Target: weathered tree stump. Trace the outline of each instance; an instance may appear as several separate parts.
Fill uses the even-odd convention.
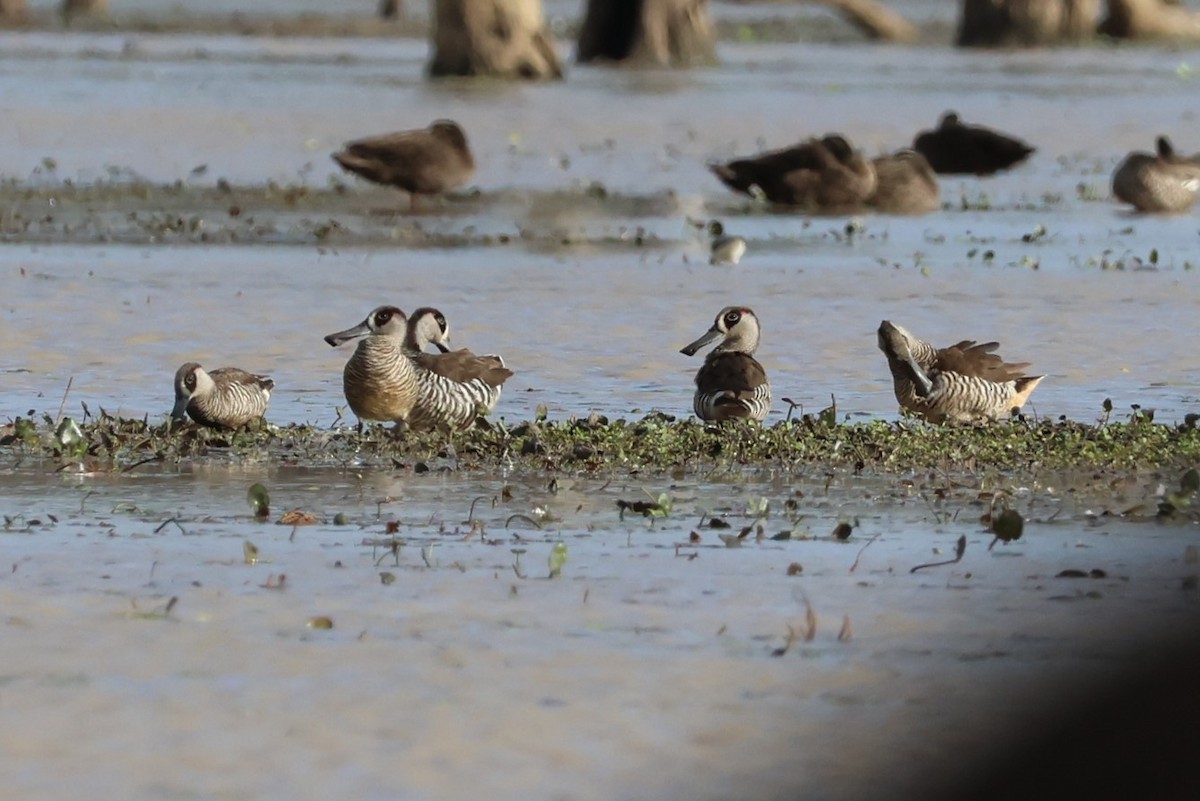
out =
[[[108,0],[63,0],[60,7],[61,15],[68,21],[73,18],[107,13],[108,7]]]
[[[431,36],[433,56],[428,68],[430,76],[489,76],[526,79],[557,78],[562,76],[561,65],[545,22],[540,0],[436,0]]]
[[[920,35],[917,27],[881,3],[874,0],[809,0],[813,3],[826,6],[838,11],[853,25],[869,38],[892,42],[909,43],[916,42]]]
[[[1171,0],[1108,0],[1108,14],[1099,27],[1099,33],[1116,38],[1137,39],[1175,39],[1200,40],[1200,13],[1186,8]]]
[[[707,0],[588,0],[586,15],[579,35],[577,57],[578,62],[606,61],[678,66],[714,62],[716,33],[708,12]]]
[[[27,12],[26,4],[25,0],[0,0],[0,21],[9,23],[22,21],[26,18]]]
[[[1094,37],[1099,11],[1099,0],[963,0],[957,44],[966,47],[1033,46],[1081,41]]]

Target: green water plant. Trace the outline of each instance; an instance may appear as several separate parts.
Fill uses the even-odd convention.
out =
[[[1094,470],[1183,470],[1200,462],[1200,427],[1192,423],[1175,424],[1156,421],[1152,411],[1134,405],[1124,421],[1113,421],[1108,413],[1097,423],[1042,419],[973,427],[935,426],[909,420],[838,421],[836,407],[767,425],[738,423],[716,426],[656,413],[632,420],[597,417],[512,424],[484,422],[454,437],[454,458],[450,460],[444,435],[412,432],[399,439],[382,427],[326,429],[310,425],[266,426],[229,432],[116,417],[101,411],[65,433],[65,446],[56,434],[58,425],[51,416],[21,417],[0,428],[0,465],[39,459],[60,465],[84,463],[89,471],[131,471],[149,463],[171,465],[182,462],[377,467],[416,473],[422,463],[431,471],[500,468],[557,473],[633,474],[648,471],[682,475],[733,475],[747,469],[802,470],[809,466],[897,474],[930,469],[954,475],[995,471],[1026,474],[1048,469]],[[667,517],[672,509],[670,492],[644,499],[626,499],[619,509],[653,517]]]

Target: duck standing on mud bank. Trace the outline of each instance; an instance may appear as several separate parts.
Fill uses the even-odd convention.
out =
[[[694,411],[701,420],[716,422],[737,418],[750,418],[762,422],[771,407],[771,387],[764,368],[754,357],[760,338],[760,324],[752,309],[742,306],[730,306],[721,310],[710,329],[698,339],[681,349],[681,353],[691,357],[701,348],[718,339],[723,339],[706,357],[695,378],[696,388],[693,401]]]
[[[410,193],[410,211],[415,209],[418,196],[443,194],[464,184],[474,173],[475,163],[463,129],[454,121],[442,119],[434,122],[428,128],[405,131],[362,139],[347,143],[342,151],[332,154],[332,158],[344,169],[375,183],[396,187]]]

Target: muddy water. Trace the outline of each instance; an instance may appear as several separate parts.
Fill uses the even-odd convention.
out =
[[[1093,419],[1106,396],[1177,420],[1196,406],[1197,218],[1128,218],[1107,200],[1107,178],[1119,155],[1165,131],[1195,150],[1189,54],[1152,49],[978,55],[924,48],[723,43],[716,70],[641,73],[574,68],[566,82],[547,86],[431,85],[420,78],[426,49],[420,40],[291,40],[183,35],[0,33],[0,173],[38,187],[129,176],[198,187],[174,212],[222,230],[228,210],[199,196],[221,177],[241,186],[277,181],[324,188],[334,173],[327,154],[345,139],[455,116],[467,127],[480,165],[473,197],[430,208],[415,221],[378,212],[384,195],[359,187],[316,210],[256,209],[273,234],[212,247],[154,235],[129,218],[157,211],[102,198],[84,208],[45,203],[49,235],[7,237],[0,249],[0,417],[57,409],[69,381],[66,409],[164,415],[174,368],[189,358],[271,373],[278,383],[270,420],[335,422],[344,353],[320,341],[381,302],[442,307],[460,345],[502,353],[516,372],[498,413],[526,420],[544,403],[552,415],[688,411],[693,363],[678,353],[727,302],[752,304],[765,323],[762,356],[780,397],[853,415],[892,416],[895,410],[873,331],[887,317],[935,341],[1000,338],[1006,354],[1048,374],[1033,403],[1037,415]],[[756,474],[739,483],[567,482],[554,495],[541,478],[286,470],[253,465],[80,477],[26,464],[0,474],[7,570],[0,572],[0,733],[5,781],[23,798],[351,797],[489,798],[719,798],[904,796],[1005,727],[1035,729],[1050,691],[1069,678],[1075,691],[1194,629],[1193,529],[1094,516],[1152,501],[1155,481],[1139,480],[1113,499],[1040,486],[1015,496],[1030,521],[1023,542],[989,551],[969,491],[940,506],[897,482]],[[948,107],[1007,128],[1040,146],[1035,160],[1001,179],[945,181],[946,211],[915,220],[866,216],[849,240],[845,220],[769,214],[723,192],[702,164],[836,128],[872,153],[902,145]],[[725,512],[738,532],[756,498],[772,499],[767,535],[787,529],[816,539],[725,547],[714,530],[678,551],[705,512]],[[751,244],[740,267],[712,268],[692,221],[718,217]],[[255,480],[271,486],[274,514],[302,506],[322,521],[299,530],[249,520],[244,491]],[[676,505],[668,520],[617,519],[614,501],[669,491]],[[963,564],[911,575],[912,565],[948,556],[960,535],[969,538]],[[815,639],[771,657],[805,621],[804,597],[818,615]],[[413,225],[465,240],[458,248],[411,247]],[[551,547],[561,538],[570,553],[561,579],[545,580]],[[407,543],[396,560],[375,544],[391,520]],[[862,521],[848,544],[826,538],[838,519]],[[312,231],[332,219],[348,233],[318,242]],[[1104,579],[1054,579],[1061,569],[1096,569]],[[246,539],[260,547],[260,564],[243,563]],[[333,630],[306,628],[314,616],[330,616]],[[4,195],[5,220],[25,201]],[[803,521],[780,514],[791,496]],[[485,247],[481,233],[512,239]],[[845,616],[854,637],[837,640]]]
[[[1185,149],[1192,121],[1181,98],[1193,89],[1182,54],[1149,49],[1021,54],[969,54],[930,49],[724,44],[718,70],[638,73],[575,68],[566,82],[542,86],[429,85],[420,76],[425,44],[417,40],[298,40],[110,34],[60,36],[4,33],[0,77],[8,125],[0,133],[0,172],[38,184],[104,179],[110,165],[156,181],[259,183],[271,179],[323,187],[334,172],[326,154],[348,137],[451,115],[468,129],[481,166],[474,184],[485,193],[440,219],[437,204],[418,224],[450,234],[530,234],[536,245],[453,249],[315,247],[310,227],[289,236],[283,208],[276,213],[285,247],[153,247],[82,247],[22,244],[19,235],[0,251],[4,337],[0,407],[9,415],[55,407],[73,377],[71,398],[130,414],[159,414],[168,407],[170,374],[182,360],[238,365],[274,375],[280,388],[270,416],[279,422],[334,420],[342,354],[326,349],[320,335],[356,322],[376,303],[436,304],[447,313],[462,345],[503,354],[518,373],[500,413],[521,419],[541,403],[557,414],[620,413],[652,408],[687,414],[691,363],[677,353],[728,302],[752,304],[765,324],[762,355],[779,393],[809,407],[827,405],[831,394],[848,414],[889,415],[895,410],[872,334],[880,319],[889,318],[938,343],[970,337],[1003,341],[1003,353],[1049,375],[1034,399],[1038,415],[1092,419],[1107,396],[1121,409],[1135,402],[1177,420],[1193,405],[1197,355],[1183,335],[1196,311],[1197,224],[1193,215],[1167,219],[1129,218],[1106,199],[1108,174],[1120,154],[1171,131]],[[998,122],[1041,147],[1034,161],[999,179],[944,181],[946,211],[914,220],[868,216],[854,242],[844,241],[845,219],[808,220],[764,212],[727,194],[702,168],[705,160],[782,144],[813,131],[845,130],[870,153],[901,145],[950,105],[968,117]],[[737,268],[709,268],[703,238],[689,222],[716,216],[751,242],[749,257]],[[387,232],[410,224],[353,195],[319,215],[354,231]],[[579,199],[596,182],[632,201],[563,202],[559,190]],[[219,227],[226,210],[198,206],[194,214]],[[631,244],[639,226],[655,241],[652,248]]]
[[[482,785],[495,798],[773,798],[798,791],[819,798],[909,797],[998,748],[1009,735],[1028,737],[1047,717],[1138,657],[1150,637],[1185,638],[1196,622],[1195,595],[1179,587],[1197,568],[1185,558],[1192,529],[1098,519],[1064,493],[1043,486],[1015,497],[1032,519],[1023,541],[988,551],[972,493],[951,492],[936,508],[893,480],[787,477],[730,484],[566,481],[553,493],[539,480],[274,469],[264,466],[129,476],[71,476],[24,469],[0,477],[0,505],[12,519],[3,536],[12,566],[1,577],[4,708],[0,744],[21,767],[5,779],[21,797],[48,797],[85,790],[129,798],[389,796],[475,799]],[[700,522],[704,513],[724,516],[737,532],[760,497],[772,501],[764,533],[791,531],[807,539],[726,545]],[[296,528],[251,520],[243,492],[255,480],[271,486],[274,518],[294,506],[316,513],[319,524]],[[642,497],[642,490],[670,492],[675,504],[667,520],[618,519],[615,499]],[[969,540],[962,563],[910,574],[914,565],[948,558],[959,535]],[[836,520],[857,516],[861,524],[846,543],[828,537]],[[561,577],[547,580],[550,553],[559,541],[568,549]],[[816,616],[812,640],[788,643],[788,628],[805,631],[807,602]],[[1101,579],[1054,578],[1063,569],[1105,571]],[[389,520],[404,544],[395,556],[385,546]],[[246,541],[258,546],[258,564],[244,560]],[[308,627],[314,617],[330,618],[332,630]]]

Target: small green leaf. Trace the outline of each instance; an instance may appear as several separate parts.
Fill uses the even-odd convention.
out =
[[[55,434],[58,442],[63,448],[69,448],[83,441],[83,435],[79,426],[72,418],[64,417],[60,422],[56,428]]]
[[[260,519],[268,517],[270,513],[269,508],[270,501],[268,492],[265,486],[261,483],[255,483],[248,489],[247,496],[247,500],[251,507],[255,517]]]
[[[556,578],[560,576],[563,568],[567,560],[567,555],[568,551],[565,542],[559,541],[553,547],[549,558],[550,578]]]
[[[246,539],[243,543],[243,556],[245,564],[254,565],[258,563],[259,559],[259,551],[256,545]]]

